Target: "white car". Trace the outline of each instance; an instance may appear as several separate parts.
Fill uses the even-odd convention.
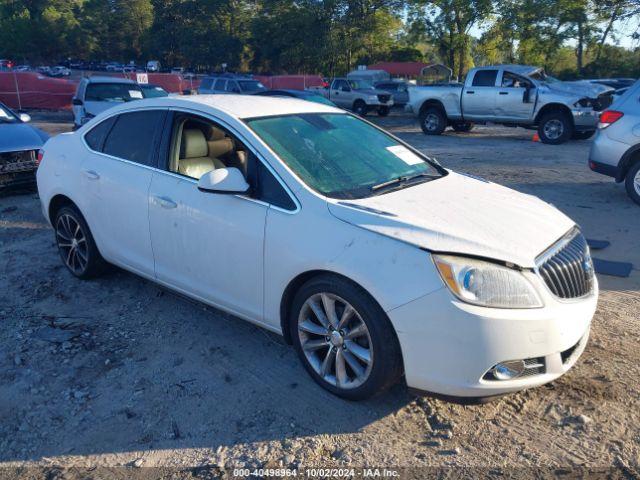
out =
[[[486,181],[447,170],[392,135],[338,108],[295,99],[232,95],[152,98],[122,105],[97,116],[75,132],[59,135],[45,144],[37,177],[43,213],[53,227],[62,259],[72,274],[83,279],[98,274],[106,261],[278,333],[293,343],[311,377],[327,390],[350,399],[365,399],[404,378],[410,388],[451,397],[483,398],[540,385],[558,378],[574,365],[586,344],[599,293],[587,243],[573,221],[545,202]]]

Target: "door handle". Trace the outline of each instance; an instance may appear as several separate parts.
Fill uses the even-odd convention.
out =
[[[173,209],[177,207],[177,203],[176,203],[172,200],[169,198],[161,196],[154,196],[153,198],[157,204],[166,209]]]
[[[476,92],[472,91],[469,91],[469,90],[465,92],[468,94],[473,94]]]
[[[510,93],[502,91],[498,93],[500,94],[498,95],[507,95]]]
[[[96,172],[92,170],[84,170],[84,172],[83,172],[86,177],[91,180],[98,180],[100,177],[100,175]]]

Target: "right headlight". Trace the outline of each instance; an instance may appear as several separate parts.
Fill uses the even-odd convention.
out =
[[[434,254],[432,258],[444,282],[453,294],[461,300],[475,305],[498,308],[539,308],[544,305],[535,288],[527,278],[519,271],[489,262],[469,258],[446,255],[438,255]]]

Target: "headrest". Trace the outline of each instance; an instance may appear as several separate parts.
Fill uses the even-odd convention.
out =
[[[203,132],[198,129],[185,129],[183,133],[180,151],[180,159],[193,158],[206,157],[208,153],[208,147]]]
[[[209,156],[216,158],[228,154],[234,150],[234,146],[233,141],[229,138],[223,138],[223,139],[212,141],[207,142],[208,146]]]
[[[207,130],[206,137],[207,141],[213,141],[220,140],[225,138],[225,134],[222,130],[217,128],[212,125],[208,125]]]

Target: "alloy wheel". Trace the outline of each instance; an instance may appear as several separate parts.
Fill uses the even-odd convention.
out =
[[[553,140],[557,140],[563,135],[564,131],[564,125],[562,121],[558,119],[552,119],[545,123],[543,129],[545,134],[548,139]]]
[[[89,258],[89,251],[86,237],[79,222],[72,216],[68,214],[63,214],[58,219],[56,225],[56,237],[58,246],[63,260],[68,268],[76,274],[81,274],[86,270]]]
[[[638,170],[635,175],[633,182],[634,189],[636,193],[640,196],[640,170]]]
[[[374,355],[370,333],[366,324],[351,304],[335,294],[323,292],[313,295],[306,300],[300,311],[298,321],[298,333],[303,352],[310,365],[321,378],[332,385],[344,389],[353,389],[363,384],[370,375],[374,359]]]
[[[429,131],[436,131],[439,125],[439,118],[436,114],[432,113],[430,113],[425,116],[424,122],[425,128]]]

